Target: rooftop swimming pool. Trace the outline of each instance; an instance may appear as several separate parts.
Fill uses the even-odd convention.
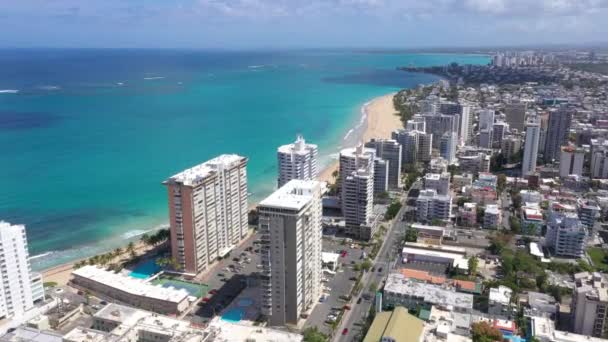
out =
[[[129,273],[129,276],[140,279],[146,279],[155,274],[159,272],[161,269],[156,263],[156,259],[150,259],[140,264],[134,269]]]
[[[238,308],[232,308],[224,313],[221,318],[225,321],[234,323],[237,322],[241,321],[244,315],[244,311],[242,309]]]

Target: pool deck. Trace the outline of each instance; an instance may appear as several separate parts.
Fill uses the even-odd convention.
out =
[[[222,316],[233,309],[241,309],[243,313],[242,319],[238,323],[242,325],[252,325],[261,313],[259,309],[261,307],[261,303],[255,298],[261,298],[261,287],[247,287],[233,300],[231,304],[222,311],[219,316]],[[242,304],[246,304],[246,302],[250,302],[250,305],[240,305]],[[226,320],[229,322],[234,322],[231,320]]]

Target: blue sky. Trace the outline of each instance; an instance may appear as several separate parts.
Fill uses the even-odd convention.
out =
[[[0,47],[135,47],[230,48],[355,47],[395,47],[404,48],[450,46],[486,46],[546,43],[595,43],[608,41],[608,0],[0,0]]]

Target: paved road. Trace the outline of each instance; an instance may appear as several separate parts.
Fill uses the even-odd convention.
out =
[[[375,271],[365,273],[361,282],[363,285],[361,294],[370,293],[369,287],[372,282],[376,283],[378,288],[381,287],[387,276],[391,265],[394,261],[394,256],[398,253],[399,245],[399,239],[403,234],[404,225],[399,224],[404,213],[405,206],[404,205],[391,225],[379,253],[376,258],[374,263]],[[368,300],[362,299],[360,304],[356,304],[359,297],[352,299],[351,306],[351,310],[347,311],[344,316],[341,323],[336,330],[336,334],[333,340],[335,342],[342,342],[355,341],[358,334],[360,333],[361,325],[355,325],[355,323],[363,323],[374,300]],[[348,334],[342,335],[343,329],[348,329]],[[381,272],[377,271],[382,268]]]

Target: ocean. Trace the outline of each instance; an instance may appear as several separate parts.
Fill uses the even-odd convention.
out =
[[[292,142],[297,134],[303,134],[306,140],[319,145],[322,164],[327,164],[345,144],[346,133],[360,121],[362,105],[375,97],[404,88],[437,81],[437,76],[396,71],[397,66],[425,66],[452,63],[486,64],[489,60],[487,56],[440,54],[399,54],[395,53],[309,50],[303,51],[249,51],[245,52],[178,50],[76,49],[0,50],[0,220],[26,225],[33,268],[39,270],[112,249],[145,232],[167,224],[166,190],[160,183],[177,172],[223,153],[236,153],[249,157],[248,178],[252,202],[261,199],[274,189],[276,180],[275,150],[279,145]]]

